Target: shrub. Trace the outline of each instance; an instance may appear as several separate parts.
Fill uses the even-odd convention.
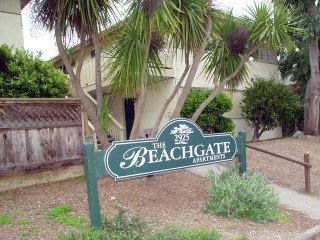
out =
[[[262,176],[252,171],[248,171],[246,178],[240,176],[236,167],[229,167],[219,176],[213,173],[209,174],[212,181],[208,191],[209,195],[209,199],[205,206],[205,211],[229,217],[241,218],[245,218],[257,221],[268,221],[275,220],[277,215],[277,210],[279,206],[279,199],[274,189],[268,180]]]
[[[234,130],[235,126],[232,120],[221,115],[227,112],[231,111],[233,105],[230,97],[226,94],[221,92],[215,98],[203,111],[200,115],[196,123],[200,126],[204,133],[212,133],[231,132]],[[211,91],[201,90],[191,90],[181,111],[181,116],[187,118],[191,118],[193,114],[203,101],[210,95]]]
[[[50,98],[55,97],[63,97],[69,92],[69,82],[67,76],[62,73],[53,67],[53,65],[49,62],[42,61],[38,56],[34,56],[30,53],[28,51],[15,49],[4,44],[5,45],[0,45],[0,97],[17,98],[27,97],[30,98],[42,98],[46,97]]]
[[[242,116],[246,119],[246,123],[254,129],[253,141],[257,141],[263,132],[274,129],[279,126],[286,127],[291,127],[295,124],[295,120],[301,115],[301,107],[298,103],[298,98],[290,88],[281,83],[277,82],[273,79],[268,80],[263,78],[257,78],[249,87],[244,90],[242,103],[240,105],[242,112]]]

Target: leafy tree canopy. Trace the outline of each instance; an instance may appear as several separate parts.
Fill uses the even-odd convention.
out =
[[[43,61],[37,56],[33,56],[29,51],[14,49],[5,44],[0,46],[0,97],[14,98],[58,98],[63,97],[69,92],[69,82],[67,76],[61,73],[59,70],[55,69],[51,63]]]
[[[306,92],[306,87],[307,83],[310,78],[310,70],[309,53],[308,48],[305,47],[308,43],[304,41],[300,42],[301,46],[298,51],[292,52],[280,51],[279,57],[280,55],[279,62],[279,68],[282,78],[284,79],[288,78],[293,84],[293,90],[299,95],[301,103],[305,102],[304,101],[304,97]]]
[[[197,120],[197,123],[205,133],[211,133],[230,132],[234,130],[235,126],[231,119],[221,116],[225,113],[231,111],[233,104],[231,99],[226,93],[220,92],[212,102],[206,107]],[[191,118],[193,114],[200,104],[210,95],[211,91],[207,90],[191,90],[181,111],[181,116],[187,118]]]
[[[254,129],[253,141],[257,141],[263,132],[274,129],[279,126],[283,126],[291,124],[293,125],[301,108],[298,103],[298,98],[289,87],[272,79],[269,80],[259,77],[253,81],[249,87],[244,90],[242,103],[240,105],[242,112],[242,116],[246,119],[246,123]]]

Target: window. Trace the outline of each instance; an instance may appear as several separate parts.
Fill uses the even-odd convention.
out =
[[[91,58],[95,58],[95,50],[94,50],[90,52]]]
[[[270,62],[270,54],[269,50],[265,49],[261,49],[257,50],[257,51],[254,57],[255,59],[261,61],[266,62]]]

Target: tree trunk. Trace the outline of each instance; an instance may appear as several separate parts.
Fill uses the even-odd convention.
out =
[[[140,123],[142,116],[143,111],[147,93],[147,83],[148,77],[147,73],[148,63],[148,57],[150,48],[151,38],[150,28],[148,28],[148,34],[145,51],[144,55],[143,64],[141,72],[141,85],[139,94],[137,102],[135,105],[135,114],[132,129],[130,135],[130,140],[139,138],[140,134],[139,133],[140,127]]]
[[[207,106],[216,96],[224,87],[230,80],[236,77],[244,66],[247,61],[252,54],[260,47],[260,45],[256,45],[258,46],[253,47],[243,58],[233,73],[226,78],[217,86],[215,86],[211,93],[203,103],[201,104],[200,105],[191,118],[195,123],[202,112]]]
[[[311,71],[311,75],[309,80],[307,84],[305,99],[304,108],[304,134],[309,135],[319,135],[319,127],[318,129],[319,121],[319,92],[320,86],[319,81],[319,69],[318,38],[312,38],[309,43],[309,55]]]
[[[319,67],[319,49],[318,40],[319,40],[318,36],[310,37],[309,44],[309,59],[310,63],[311,75],[309,80],[307,84],[305,99],[304,108],[304,134],[309,135],[319,135],[319,127],[318,129],[319,121],[319,95],[320,85],[319,80],[320,82]],[[312,15],[315,12],[313,8],[319,8],[312,1],[308,1],[307,6],[307,12],[310,17],[316,17]],[[318,11],[317,12],[319,15]]]
[[[96,33],[94,33],[93,36],[93,40],[95,51],[95,76],[96,92],[97,108],[97,112],[98,118],[101,122],[101,112],[103,97],[102,87],[101,74],[101,49],[99,43],[99,41],[96,35]]]
[[[192,86],[193,81],[200,63],[206,47],[210,39],[211,32],[212,26],[211,12],[212,0],[208,0],[207,11],[207,12],[206,35],[202,44],[195,54],[191,68],[181,94],[175,107],[170,118],[171,119],[173,119],[179,117],[180,115],[181,110],[190,91]]]
[[[190,68],[189,61],[189,51],[187,50],[185,54],[185,66],[186,64],[184,71],[175,87],[173,91],[162,107],[156,121],[152,130],[151,137],[155,137],[155,136],[158,131],[160,123],[168,106],[172,100],[173,100],[177,93]]]
[[[259,138],[259,126],[254,126],[254,131],[252,139],[253,142],[257,142]]]
[[[97,136],[99,139],[104,149],[107,149],[110,145],[107,134],[101,131],[100,124],[99,120],[96,113],[95,113],[90,101],[85,94],[81,85],[80,79],[80,75],[83,62],[84,50],[85,42],[82,34],[80,45],[80,51],[76,73],[75,75],[71,65],[71,61],[68,57],[63,44],[61,30],[60,26],[61,18],[61,12],[58,16],[58,20],[55,26],[55,31],[56,41],[59,53],[68,73],[71,82],[84,108],[87,113],[90,120],[94,126],[96,131]]]

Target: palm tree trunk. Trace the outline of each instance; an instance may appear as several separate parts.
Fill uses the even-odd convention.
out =
[[[62,35],[60,26],[61,18],[61,12],[59,13],[57,23],[55,26],[55,33],[57,45],[59,53],[68,73],[70,80],[72,84],[75,89],[77,96],[80,100],[84,108],[87,113],[90,120],[94,126],[96,131],[97,136],[99,139],[103,148],[103,149],[107,149],[110,145],[107,134],[101,131],[99,119],[93,109],[90,101],[85,94],[81,85],[80,79],[80,75],[83,62],[83,56],[84,50],[83,52],[85,42],[83,40],[80,44],[80,55],[78,60],[78,64],[76,74],[75,76],[71,63],[63,46]]]
[[[247,54],[245,55],[233,73],[226,78],[217,86],[215,86],[211,93],[205,101],[201,104],[200,105],[193,115],[191,119],[192,121],[196,122],[198,118],[202,112],[207,106],[216,96],[224,87],[230,80],[237,76],[249,58],[260,46],[261,45],[257,45]]]
[[[212,0],[208,0],[207,11],[206,33],[204,40],[202,44],[195,55],[187,79],[177,103],[175,108],[172,113],[170,119],[173,119],[179,117],[182,108],[189,93],[198,68],[200,63],[206,47],[210,39],[211,32],[212,26],[211,12]]]
[[[143,64],[141,72],[141,81],[140,90],[137,102],[135,105],[135,115],[132,128],[130,135],[130,140],[139,138],[140,134],[139,133],[140,127],[140,123],[142,116],[145,102],[147,93],[147,77],[148,57],[150,48],[151,38],[150,28],[148,28],[148,33],[147,42],[144,55]]]
[[[98,39],[96,33],[93,34],[93,39],[95,51],[95,75],[96,93],[97,107],[97,111],[98,119],[101,119],[101,110],[103,98],[102,86],[101,73],[101,50]]]
[[[185,67],[184,71],[175,87],[173,91],[162,107],[156,121],[152,130],[151,137],[155,137],[155,136],[158,131],[160,123],[168,106],[172,100],[173,100],[177,93],[190,68],[189,61],[189,51],[187,50],[185,54]]]

